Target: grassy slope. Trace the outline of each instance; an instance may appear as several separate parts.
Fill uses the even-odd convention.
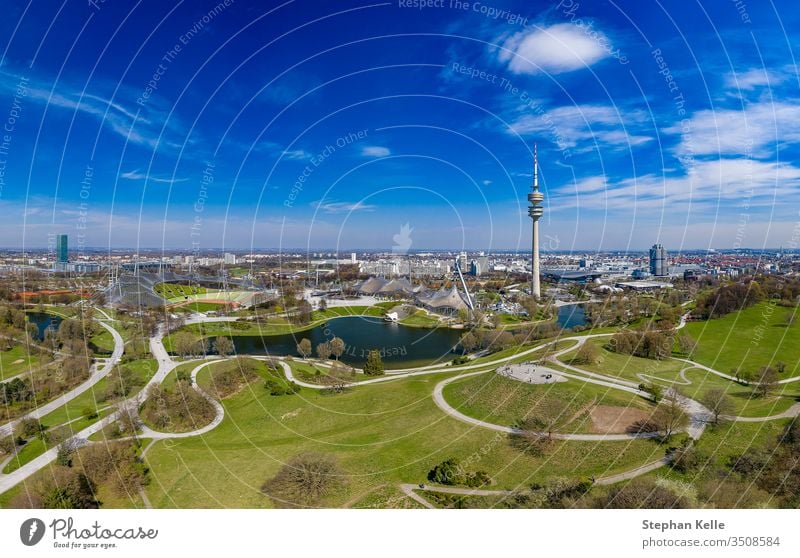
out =
[[[674,360],[665,360],[659,361],[610,352],[601,348],[605,341],[595,340],[586,342],[597,344],[601,356],[597,363],[589,365],[584,364],[576,365],[580,368],[610,376],[618,376],[632,381],[641,382],[645,381],[637,376],[638,372],[664,379],[661,385],[667,386],[666,381],[679,381],[677,387],[680,392],[692,398],[699,398],[711,388],[722,388],[730,395],[735,407],[734,413],[741,416],[767,416],[779,413],[789,408],[800,394],[800,384],[788,384],[776,389],[774,396],[763,399],[751,399],[752,388],[725,379],[701,369],[693,368],[686,371],[685,375],[691,385],[680,385],[683,381],[678,374],[681,370],[688,367],[686,363]],[[560,360],[568,364],[575,351],[562,355]]]
[[[154,291],[163,297],[168,299],[205,293],[208,290],[204,287],[194,286],[180,284],[160,283],[154,286]]]
[[[784,321],[786,314],[792,312],[791,308],[773,306],[768,303],[761,303],[752,307],[717,319],[701,322],[689,322],[683,330],[699,342],[693,359],[708,366],[725,373],[741,365],[743,369],[755,371],[765,365],[774,365],[779,361],[785,362],[787,366],[784,378],[800,374],[800,319],[788,327]]]
[[[398,496],[394,486],[399,482],[423,482],[429,469],[438,462],[449,457],[465,458],[477,451],[480,458],[474,467],[489,471],[503,489],[559,475],[585,476],[619,470],[659,457],[664,450],[647,441],[601,444],[574,442],[559,442],[552,455],[539,459],[520,454],[508,446],[504,436],[488,430],[472,427],[445,416],[431,401],[430,393],[442,374],[358,388],[337,396],[325,396],[307,389],[296,395],[273,397],[256,385],[225,401],[226,417],[220,426],[202,437],[156,443],[146,456],[154,480],[146,490],[155,507],[270,507],[270,501],[258,492],[262,483],[277,472],[282,462],[303,451],[334,452],[350,476],[348,487],[329,497],[323,504],[336,507],[355,500],[373,506],[382,505],[381,498],[394,501]]]
[[[447,401],[461,412],[469,416],[506,426],[512,425],[532,412],[540,401],[547,400],[560,410],[556,430],[564,433],[593,432],[589,410],[596,405],[627,407],[649,410],[652,406],[647,401],[633,394],[571,379],[567,382],[545,385],[530,385],[490,373],[459,380],[446,386],[443,393]]]
[[[20,344],[13,347],[7,351],[0,351],[0,381],[5,378],[14,376],[23,372],[37,365],[39,361],[38,357],[32,355],[28,355],[24,347]],[[23,362],[16,362],[21,359]]]

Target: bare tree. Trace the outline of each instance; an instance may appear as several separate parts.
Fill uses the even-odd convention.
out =
[[[228,337],[224,336],[217,336],[214,342],[214,346],[216,351],[218,355],[222,356],[226,356],[232,353],[234,349],[233,341]]]
[[[312,353],[312,346],[311,341],[307,338],[303,338],[297,345],[297,350],[300,355],[305,359],[309,357]]]
[[[677,395],[673,392],[669,392],[664,397],[653,414],[651,420],[655,426],[656,430],[662,434],[662,438],[665,442],[676,432],[689,425],[689,418],[680,403]]]
[[[331,352],[337,361],[343,353],[345,349],[345,344],[343,340],[338,337],[334,337],[330,342],[330,346]]]
[[[326,495],[343,484],[344,477],[335,457],[327,454],[313,453],[305,453],[296,456],[287,462],[274,477],[263,484],[262,491],[278,504],[290,507],[315,505]]]
[[[328,359],[331,355],[331,346],[329,342],[324,342],[318,344],[316,348],[317,355],[320,359],[324,360]]]
[[[770,366],[764,366],[759,370],[756,383],[753,389],[753,397],[767,398],[774,389],[775,385],[779,378],[778,373],[775,369]]]
[[[714,423],[718,423],[721,415],[730,414],[733,410],[733,401],[722,388],[711,388],[703,394],[699,401],[712,412]]]

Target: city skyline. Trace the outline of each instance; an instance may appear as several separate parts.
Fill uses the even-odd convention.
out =
[[[245,250],[281,247],[392,249],[394,236],[408,223],[411,249],[526,249],[530,235],[526,204],[533,142],[549,162],[540,179],[545,197],[541,250],[644,250],[656,241],[678,250],[796,245],[797,216],[792,208],[800,190],[800,167],[792,162],[797,153],[798,77],[790,49],[796,15],[785,9],[780,18],[765,7],[751,5],[744,14],[726,2],[666,15],[631,5],[625,12],[575,3],[519,5],[497,19],[453,3],[424,10],[349,2],[329,7],[310,23],[300,3],[269,7],[231,1],[132,10],[130,27],[125,27],[126,7],[103,3],[100,7],[67,5],[58,14],[9,8],[14,14],[1,24],[10,38],[0,62],[0,115],[7,132],[0,143],[0,233],[4,247],[46,248],[49,235],[67,232],[84,247]],[[750,32],[760,41],[758,49],[747,41]],[[784,38],[773,33],[778,22],[786,31]],[[676,28],[689,40],[674,40]]]

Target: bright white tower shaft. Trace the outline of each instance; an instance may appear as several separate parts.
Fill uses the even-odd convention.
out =
[[[540,264],[539,253],[538,222],[543,213],[543,209],[542,204],[545,196],[539,191],[538,180],[538,160],[537,147],[535,143],[534,147],[533,190],[528,194],[529,208],[529,215],[532,219],[532,261],[531,268],[532,272],[531,289],[532,297],[541,298],[540,281]]]

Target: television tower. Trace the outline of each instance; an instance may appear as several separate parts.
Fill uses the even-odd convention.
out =
[[[538,166],[537,145],[534,143],[534,153],[533,182],[532,191],[528,194],[529,208],[528,214],[532,219],[532,263],[531,268],[532,272],[531,293],[537,299],[541,297],[540,284],[539,238],[538,222],[543,214],[543,209],[542,205],[545,196],[539,191],[538,180]]]

